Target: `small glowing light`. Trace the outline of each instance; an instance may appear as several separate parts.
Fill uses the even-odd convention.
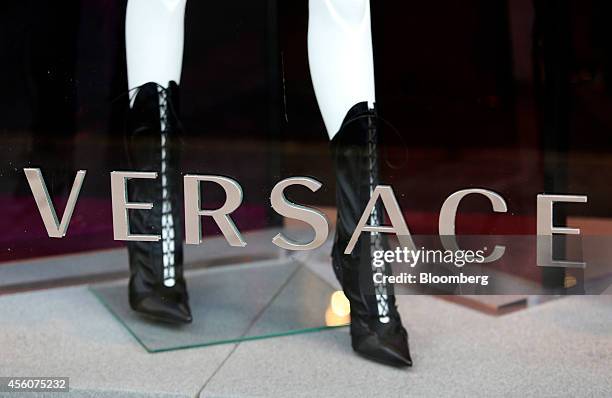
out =
[[[350,313],[350,305],[349,301],[346,297],[342,291],[337,291],[332,294],[331,299],[331,308],[334,314],[340,317],[347,317]]]
[[[326,310],[325,315],[326,325],[331,327],[336,326],[345,326],[350,324],[350,304],[348,300],[342,291],[336,291],[331,295],[330,300],[330,304]]]

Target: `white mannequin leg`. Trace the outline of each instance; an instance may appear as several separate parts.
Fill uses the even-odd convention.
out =
[[[128,79],[129,90],[138,87],[146,83],[153,82],[167,88],[168,82],[173,81],[179,84],[181,75],[184,37],[184,19],[186,0],[128,0],[126,16],[126,48]]]
[[[309,14],[308,47],[310,70],[317,99],[330,139],[337,133],[347,113],[355,104],[367,101],[372,108],[375,100],[374,68],[371,31],[370,8],[369,0],[309,0]]]

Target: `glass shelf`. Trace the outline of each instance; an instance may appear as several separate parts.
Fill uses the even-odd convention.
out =
[[[192,324],[179,326],[154,322],[131,310],[128,303],[126,281],[116,282],[91,286],[90,290],[147,351],[153,353],[272,337],[323,330],[347,325],[349,321],[347,310],[337,299],[334,288],[301,263],[293,260],[276,260],[218,267],[186,273],[193,319]]]

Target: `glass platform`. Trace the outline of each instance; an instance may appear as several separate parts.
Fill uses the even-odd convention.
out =
[[[186,273],[193,319],[191,324],[178,326],[154,322],[130,309],[127,296],[127,280],[90,286],[90,290],[147,351],[152,353],[279,336],[317,331],[335,327],[346,326],[349,322],[348,306],[332,286],[311,271],[302,263],[292,260],[275,260],[262,262],[222,266]]]

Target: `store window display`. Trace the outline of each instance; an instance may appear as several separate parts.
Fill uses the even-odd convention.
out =
[[[372,251],[385,247],[384,237],[378,233],[362,234],[351,255],[343,253],[372,192],[379,183],[377,136],[378,117],[375,102],[374,65],[369,0],[309,0],[308,50],[309,64],[316,96],[330,140],[337,184],[336,201],[338,212],[336,236],[332,255],[333,267],[351,306],[351,333],[353,350],[373,360],[396,366],[411,366],[407,332],[402,325],[391,286],[381,283],[373,287],[374,294],[365,294],[362,280],[372,280]],[[192,319],[183,267],[179,158],[181,151],[181,131],[179,93],[182,67],[186,0],[129,0],[126,15],[126,55],[130,98],[126,145],[131,167],[135,170],[158,172],[157,180],[130,181],[128,193],[130,201],[152,203],[152,210],[136,212],[130,217],[130,229],[135,234],[159,234],[162,238],[156,242],[128,242],[130,268],[129,297],[131,307],[136,311],[164,322],[189,323]],[[382,208],[375,206],[369,220],[370,225],[382,225]]]

